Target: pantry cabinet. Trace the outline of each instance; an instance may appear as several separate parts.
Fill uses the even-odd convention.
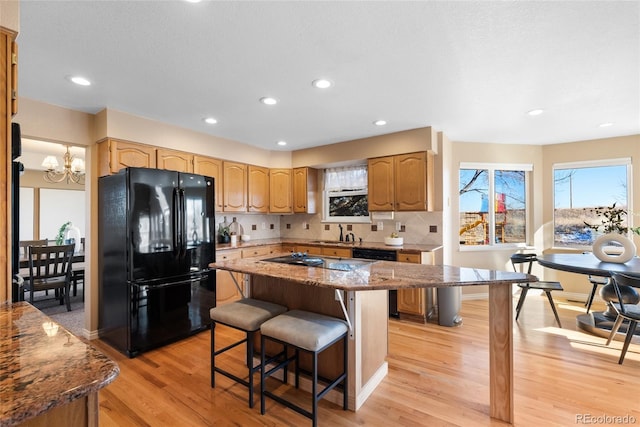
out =
[[[307,213],[312,214],[316,213],[317,172],[316,169],[305,167],[293,168],[293,213]]]
[[[249,165],[248,168],[248,211],[251,212],[268,213],[270,203],[269,196],[269,169],[264,167]]]
[[[433,154],[426,151],[399,155],[368,159],[368,199],[370,211],[425,211],[433,208]]]
[[[292,196],[292,169],[271,169],[269,172],[269,212],[274,213],[293,213]]]

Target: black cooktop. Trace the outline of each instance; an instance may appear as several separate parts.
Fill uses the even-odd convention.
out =
[[[277,257],[266,259],[263,261],[303,266],[348,271],[354,270],[368,265],[375,261],[370,260],[347,258],[338,258],[315,256],[302,252],[295,252],[290,255]]]

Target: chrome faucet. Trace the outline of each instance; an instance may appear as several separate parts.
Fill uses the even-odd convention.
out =
[[[351,233],[347,233],[346,236],[345,240],[346,242],[350,242],[351,241],[355,243],[355,236],[353,232],[349,232]],[[351,239],[350,237],[351,235]]]

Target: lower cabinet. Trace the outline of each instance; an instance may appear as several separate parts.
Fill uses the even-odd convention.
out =
[[[245,292],[244,276],[240,273],[233,273],[223,270],[216,270],[216,304],[220,305],[239,300],[243,296],[234,282],[232,276],[235,278],[243,293]],[[221,261],[262,256],[279,253],[282,249],[280,244],[257,246],[240,249],[222,250],[216,252],[216,261]]]
[[[415,320],[419,320],[423,322],[427,320],[426,288],[415,288],[413,289],[406,289],[398,290],[397,300],[398,310],[401,316],[402,317]],[[398,254],[398,262],[417,263],[430,263],[428,253],[407,253],[400,251]],[[425,262],[423,262],[423,257],[425,258]]]
[[[224,270],[216,270],[216,305],[221,305],[241,299],[242,295],[235,284],[232,277],[233,276],[236,280],[239,286],[244,290],[243,275],[239,273],[234,273]],[[232,250],[216,251],[216,261],[223,261],[227,260],[240,259],[242,256],[241,250]]]

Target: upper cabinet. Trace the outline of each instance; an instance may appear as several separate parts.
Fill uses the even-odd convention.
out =
[[[223,176],[223,164],[222,160],[209,157],[194,155],[194,173],[197,174],[207,176],[214,178],[215,210],[218,211],[223,211],[223,199],[221,189],[223,188],[222,184]]]
[[[394,183],[394,162],[392,156],[368,159],[368,205],[369,211],[393,211],[395,202]]]
[[[192,173],[194,171],[193,166],[193,154],[179,151],[158,148],[156,151],[156,163],[158,169],[172,170],[172,171]]]
[[[316,213],[316,199],[317,177],[317,170],[312,168],[304,167],[293,169],[293,213]]]
[[[247,212],[247,164],[223,161],[223,211],[228,212]]]
[[[156,168],[156,148],[142,144],[133,143],[110,138],[108,138],[98,143],[98,151],[99,163],[98,172],[100,176],[104,176],[116,173],[122,169],[129,167],[133,167]]]
[[[433,154],[426,152],[419,152],[406,154],[368,159],[368,199],[370,211],[424,211],[432,209],[433,203]]]
[[[292,213],[293,209],[292,202],[292,169],[271,169],[269,179],[269,198],[270,202],[269,209],[270,213]]]
[[[248,211],[253,212],[268,213],[270,203],[269,198],[269,168],[250,165],[248,167]]]

